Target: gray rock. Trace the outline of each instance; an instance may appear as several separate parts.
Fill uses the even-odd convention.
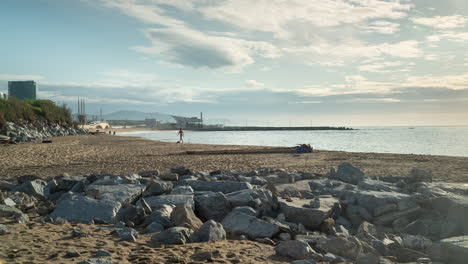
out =
[[[115,219],[116,221],[120,221],[127,222],[131,221],[135,223],[139,223],[141,219],[145,217],[145,210],[141,207],[136,206],[131,204],[126,204],[119,210]]]
[[[96,185],[92,184],[85,188],[86,195],[98,200],[108,200],[116,202],[119,202],[123,204],[132,202],[138,195],[142,194],[146,187],[145,185],[133,184],[104,185]]]
[[[141,176],[141,177],[150,178],[158,177],[160,174],[159,170],[145,170],[147,171],[142,171],[137,174]]]
[[[414,235],[403,235],[402,238],[404,247],[416,250],[420,250],[421,251],[425,249],[430,247],[432,245],[432,241],[429,239],[422,236]]]
[[[138,238],[138,232],[135,230],[131,228],[125,228],[122,230],[118,230],[117,233],[119,237],[120,238],[125,241],[136,242]]]
[[[209,220],[203,224],[198,232],[194,233],[192,241],[197,242],[208,242],[222,240],[226,240],[226,233],[223,227],[223,225],[212,220]]]
[[[247,189],[227,194],[226,197],[230,203],[232,207],[246,206],[250,206],[258,211],[262,214],[266,214],[278,208],[278,201],[272,194],[269,190],[259,189]]]
[[[209,192],[202,195],[195,196],[195,206],[197,214],[199,215],[201,219],[206,221],[211,219],[219,222],[223,220],[226,215],[230,212],[231,206],[229,202],[224,194],[220,192],[215,193]]]
[[[50,215],[50,217],[55,218],[60,217],[70,221],[74,221],[87,222],[94,219],[99,219],[109,223],[113,222],[121,206],[122,205],[118,202],[107,200],[96,200],[92,198],[79,195],[68,195],[67,197],[60,200],[56,206],[54,210]]]
[[[312,192],[311,191],[309,181],[295,181],[297,182],[286,184],[280,184],[275,186],[276,190],[282,195],[286,195],[292,197],[301,197],[306,193]]]
[[[257,211],[252,208],[253,207],[247,206],[242,206],[234,208],[231,212],[238,212],[250,215],[256,217],[258,215]]]
[[[405,194],[394,192],[382,192],[374,191],[352,190],[342,191],[342,197],[350,204],[356,204],[360,206],[365,208],[369,212],[374,212],[378,207],[382,207],[388,204],[396,204],[404,200],[410,199],[410,196]]]
[[[178,166],[174,168],[171,168],[171,172],[176,174],[180,176],[189,175],[193,174],[192,173],[189,169],[183,166]]]
[[[0,235],[4,235],[10,233],[10,232],[7,226],[2,224],[0,224]]]
[[[384,205],[380,207],[375,208],[373,213],[374,217],[377,217],[387,213],[392,212],[398,210],[398,206],[396,204],[390,203],[385,205]]]
[[[159,178],[166,181],[177,181],[179,180],[179,176],[177,174],[169,172],[161,174],[160,173]]]
[[[189,186],[181,186],[174,188],[171,192],[171,194],[179,194],[192,195],[194,194],[194,190]]]
[[[356,260],[359,255],[363,252],[363,248],[360,241],[354,237],[347,238],[339,237],[331,237],[317,241],[317,247],[323,251],[335,254],[354,260]]]
[[[270,238],[279,232],[279,228],[275,225],[269,223],[265,221],[259,219],[253,216],[238,212],[232,212],[226,216],[222,223],[224,228],[229,234],[234,235],[247,235],[250,239],[261,238]]]
[[[356,260],[356,264],[380,264],[380,256],[370,253],[368,254],[362,254],[358,256]]]
[[[225,194],[247,189],[252,189],[251,184],[246,182],[226,181],[181,181],[177,184],[183,185],[187,185],[193,188],[195,192],[209,191],[212,192],[221,192]]]
[[[65,255],[64,257],[67,258],[73,258],[81,256],[81,254],[76,250],[68,250]]]
[[[0,217],[16,217],[23,214],[22,211],[12,206],[6,205],[0,205]]]
[[[415,219],[420,215],[422,211],[420,207],[413,207],[415,208],[411,208],[404,210],[400,211],[396,211],[385,214],[379,217],[374,219],[374,224],[379,225],[388,225],[392,224],[395,220],[403,218],[408,219],[407,221],[412,220],[410,219]],[[400,223],[398,226],[405,227],[409,222],[406,222],[404,225]]]
[[[191,243],[190,238],[193,233],[194,232],[190,229],[183,227],[173,227],[166,230],[156,234],[151,238],[151,241],[156,242],[167,244],[182,244]]]
[[[170,216],[173,210],[173,207],[168,205],[164,205],[153,211],[150,215],[146,216],[144,220],[143,221],[144,224],[150,224],[154,222],[156,222],[163,226],[165,229],[173,226],[173,225],[170,219]]]
[[[162,225],[158,222],[153,222],[145,228],[145,232],[148,233],[157,233],[163,231],[164,231],[165,227]]]
[[[154,181],[150,183],[150,184],[144,192],[143,195],[145,197],[152,196],[156,196],[164,194],[168,194],[172,191],[173,187],[173,186],[172,182],[164,181]]]
[[[288,233],[283,233],[279,234],[279,236],[280,240],[284,241],[291,240],[292,238],[290,234]]]
[[[16,201],[15,203],[11,198],[5,198],[4,200],[3,198],[2,204],[9,206],[13,206],[12,207],[16,205]]]
[[[275,251],[277,255],[282,256],[289,257],[296,260],[300,260],[312,258],[316,253],[306,242],[299,240],[291,240],[287,241],[283,241],[278,244],[275,248]]]
[[[468,197],[464,196],[452,195],[447,196],[438,197],[431,199],[431,205],[436,213],[444,218],[444,224],[441,231],[440,237],[443,238],[461,236],[467,234],[468,226],[468,221],[465,220],[468,219]]]
[[[179,226],[188,228],[195,231],[198,231],[200,227],[201,227],[203,223],[195,214],[192,209],[190,204],[181,204],[183,205],[179,205],[174,208],[171,214],[171,220],[174,224],[175,226]]]
[[[153,209],[155,209],[162,206],[163,205],[171,205],[175,206],[188,203],[192,206],[194,206],[194,204],[193,195],[163,195],[159,196],[155,196],[145,197],[145,199],[149,206]],[[141,201],[137,201],[137,206],[141,206]]]
[[[418,260],[416,259],[422,258],[426,258],[429,256],[419,251],[401,247],[397,248],[392,251],[392,255],[396,257],[399,263],[400,262],[405,263],[410,262],[414,262]]]
[[[309,208],[303,207],[309,205],[311,200],[302,199],[300,200],[294,200],[291,202],[281,198],[279,200],[281,214],[282,213],[286,216],[286,221],[294,223],[300,223],[309,228],[318,228],[322,221],[331,216],[333,211],[339,208],[339,201],[335,198],[328,197],[324,198],[320,198],[320,208]]]
[[[112,264],[112,258],[91,258],[84,260],[78,263],[79,264]]]
[[[368,179],[365,179],[365,180],[358,183],[357,185],[358,189],[362,190],[381,191],[391,192],[399,190],[393,184],[381,181]]]
[[[408,178],[407,177],[407,181],[412,182],[432,182],[432,173],[421,169],[415,168],[413,169],[412,169]]]
[[[46,189],[47,184],[45,181],[38,179],[32,181],[26,182],[15,188],[14,192],[19,191],[17,192],[22,192],[33,196],[40,199],[46,199],[49,194],[47,188]]]
[[[111,256],[112,254],[108,251],[104,249],[98,249],[96,252],[96,256],[98,257],[102,257]]]
[[[269,182],[267,180],[261,177],[255,176],[254,176],[250,179],[250,183],[254,185],[265,185]]]
[[[444,239],[440,241],[441,247],[441,254],[442,259],[445,263],[456,264],[465,264],[468,258],[468,236],[461,236],[457,237],[453,237]]]
[[[365,180],[366,177],[364,173],[359,169],[355,167],[348,163],[343,163],[338,166],[337,170],[336,172],[333,168],[327,175],[328,178],[333,179],[352,184],[356,185],[360,182]]]

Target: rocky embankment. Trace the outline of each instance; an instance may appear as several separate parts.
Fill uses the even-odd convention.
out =
[[[393,263],[465,263],[468,258],[468,221],[468,185],[432,181],[431,174],[415,168],[408,177],[386,177],[379,179],[370,179],[360,170],[347,163],[343,163],[325,177],[309,173],[267,169],[246,172],[234,171],[193,172],[184,167],[177,167],[166,173],[155,171],[145,171],[132,175],[93,174],[86,177],[63,176],[47,181],[31,176],[18,177],[14,183],[0,182],[0,217],[8,217],[18,222],[28,222],[31,217],[60,225],[68,221],[99,225],[107,224],[110,234],[130,243],[138,241],[141,233],[152,233],[151,244],[181,244],[232,239],[251,240],[274,246],[277,255],[290,258],[291,263],[355,263],[370,264]],[[112,253],[98,251],[95,258],[83,260],[79,263],[112,263]],[[191,256],[194,262],[215,261],[217,252],[206,251]],[[79,229],[72,229],[70,236],[79,237],[88,235]],[[0,234],[9,233],[9,225],[0,225]],[[70,251],[65,254],[80,256],[77,252]]]
[[[2,138],[4,141],[9,140],[16,143],[21,142],[28,142],[52,137],[72,135],[79,135],[88,134],[84,129],[77,128],[70,126],[66,126],[58,124],[50,124],[44,121],[39,120],[37,121],[20,124],[16,124],[11,122],[7,122],[0,130],[0,135],[6,136],[8,138]]]

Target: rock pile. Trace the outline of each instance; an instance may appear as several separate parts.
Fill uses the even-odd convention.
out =
[[[0,130],[0,134],[10,138],[12,142],[28,142],[37,140],[41,140],[47,138],[59,136],[76,135],[80,135],[88,133],[84,130],[80,129],[69,126],[65,126],[57,124],[49,124],[42,120],[38,120],[30,123],[16,124],[11,122],[7,122]]]
[[[293,263],[341,262],[370,264],[389,263],[465,263],[468,258],[468,192],[468,185],[433,181],[430,173],[414,169],[408,177],[385,177],[381,179],[372,179],[350,164],[343,163],[323,178],[310,173],[265,169],[245,172],[236,171],[193,172],[183,167],[174,168],[170,172],[146,171],[131,175],[94,174],[87,176],[65,176],[46,181],[30,176],[19,177],[16,183],[0,183],[0,217],[10,217],[18,222],[28,221],[29,216],[43,216],[43,220],[58,224],[68,221],[95,224],[112,224],[113,234],[126,241],[138,241],[140,233],[152,233],[152,243],[181,244],[229,239],[248,239],[275,246],[276,254],[290,258]],[[73,236],[87,236],[81,230],[73,230]],[[8,234],[8,226],[0,226],[0,234]],[[93,263],[97,260],[86,260],[82,263]],[[105,262],[110,259],[108,254],[99,254],[106,257]]]

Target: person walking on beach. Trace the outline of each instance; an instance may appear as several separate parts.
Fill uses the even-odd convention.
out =
[[[180,139],[178,143],[183,143],[183,139],[184,133],[182,129],[180,127],[178,134],[180,138]]]

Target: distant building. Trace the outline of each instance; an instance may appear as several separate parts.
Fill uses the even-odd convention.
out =
[[[192,128],[198,128],[203,126],[203,120],[202,118],[194,117],[186,117],[176,116],[172,116],[176,121],[177,122],[176,124],[177,128],[189,129]]]
[[[13,97],[21,100],[32,99],[36,99],[36,83],[33,81],[9,81],[8,84],[8,95],[10,98]]]
[[[2,92],[0,92],[0,99],[2,99],[6,100],[7,98],[7,94]]]
[[[159,126],[160,122],[159,120],[153,119],[145,119],[145,126],[148,128],[157,128]]]

